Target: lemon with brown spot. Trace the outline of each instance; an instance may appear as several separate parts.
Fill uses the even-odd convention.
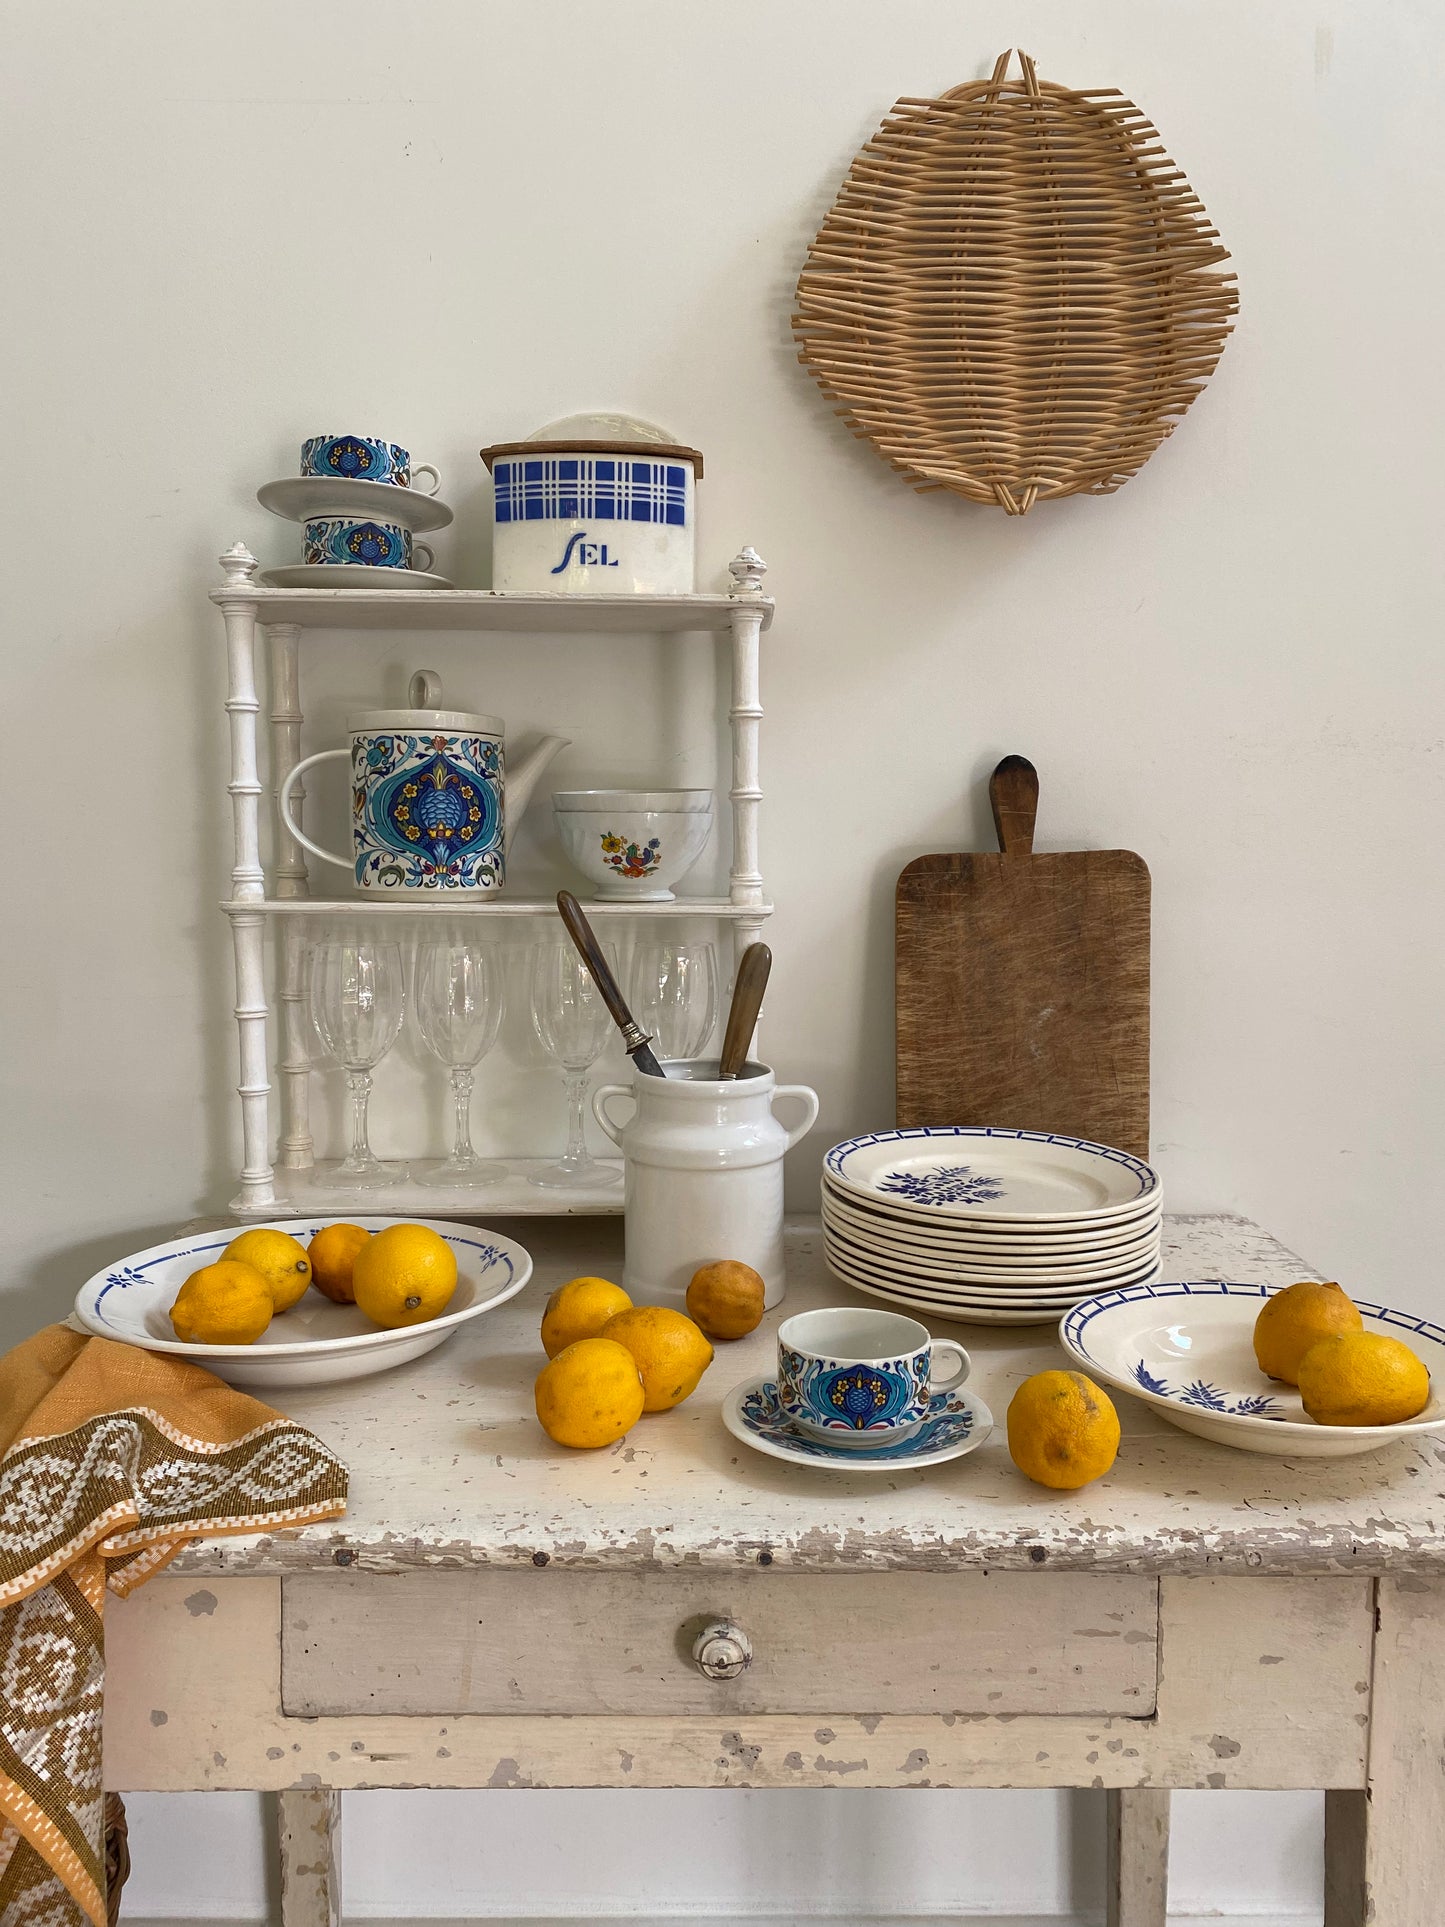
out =
[[[579,1340],[561,1351],[542,1369],[534,1384],[534,1407],[544,1431],[557,1443],[579,1449],[597,1449],[616,1442],[639,1420],[645,1407],[642,1376],[629,1349],[610,1339],[595,1337]]]
[[[1298,1367],[1298,1387],[1306,1414],[1320,1425],[1371,1426],[1396,1424],[1418,1416],[1430,1400],[1430,1375],[1425,1365],[1406,1343],[1387,1334],[1363,1331],[1340,1333],[1317,1341],[1304,1355]]]
[[[174,1332],[182,1342],[219,1345],[248,1345],[254,1343],[270,1325],[274,1310],[271,1286],[262,1273],[249,1263],[223,1258],[191,1274],[182,1285],[169,1313]]]
[[[1362,1315],[1338,1283],[1302,1281],[1268,1297],[1259,1314],[1254,1327],[1254,1352],[1260,1368],[1269,1378],[1297,1385],[1300,1362],[1311,1347],[1324,1337],[1363,1330]]]
[[[633,1302],[625,1290],[604,1278],[589,1275],[575,1278],[553,1291],[547,1300],[541,1324],[541,1340],[548,1359],[554,1358],[568,1346],[580,1340],[597,1336],[610,1318],[632,1307]]]
[[[1051,1370],[1031,1375],[1016,1390],[1007,1412],[1007,1442],[1013,1462],[1029,1479],[1056,1490],[1076,1490],[1105,1474],[1115,1462],[1120,1439],[1120,1425],[1116,1409],[1105,1391],[1084,1375],[1075,1371]]]
[[[290,1234],[274,1229],[254,1228],[245,1231],[231,1241],[222,1254],[223,1260],[248,1264],[260,1273],[271,1289],[274,1312],[284,1312],[300,1300],[312,1281],[311,1264],[305,1247]]]
[[[660,1306],[642,1306],[620,1312],[606,1323],[600,1336],[623,1345],[635,1360],[644,1388],[644,1411],[659,1412],[673,1408],[691,1395],[714,1356],[714,1348],[695,1322],[680,1311]]]
[[[710,1339],[732,1341],[747,1335],[761,1323],[765,1307],[765,1282],[757,1271],[740,1261],[724,1260],[701,1267],[693,1276],[686,1294],[687,1312]]]
[[[457,1262],[452,1248],[437,1232],[416,1223],[397,1223],[375,1234],[358,1252],[353,1263],[352,1279],[357,1307],[377,1325],[390,1329],[420,1324],[444,1314],[457,1285]]]
[[[370,1231],[351,1223],[341,1222],[326,1226],[317,1231],[307,1248],[312,1270],[312,1282],[332,1303],[355,1304],[353,1273],[356,1256],[372,1237]]]

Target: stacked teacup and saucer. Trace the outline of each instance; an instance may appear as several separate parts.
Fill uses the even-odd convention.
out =
[[[723,1403],[723,1421],[735,1438],[763,1454],[797,1464],[828,1465],[851,1474],[926,1468],[967,1454],[985,1442],[993,1419],[984,1402],[964,1389],[971,1363],[967,1352],[953,1340],[932,1338],[926,1326],[911,1317],[875,1308],[831,1307],[806,1311],[786,1319],[778,1329],[776,1371],[738,1385]]]
[[[437,498],[441,477],[431,464],[414,464],[408,449],[381,437],[338,434],[312,436],[302,444],[300,474],[270,482],[258,490],[258,501],[271,512],[304,527],[304,562],[261,572],[264,586],[286,589],[352,587],[395,589],[451,589],[453,583],[432,571],[433,551],[416,536],[448,526],[454,517],[451,508]],[[424,476],[431,478],[431,491],[415,485]]]

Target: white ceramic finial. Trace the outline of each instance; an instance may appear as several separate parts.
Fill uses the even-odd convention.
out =
[[[237,542],[218,558],[226,578],[226,586],[238,588],[247,586],[259,567],[257,560],[242,542]]]
[[[729,563],[729,572],[734,580],[730,593],[736,596],[761,594],[762,590],[762,581],[768,566],[754,548],[747,546]]]

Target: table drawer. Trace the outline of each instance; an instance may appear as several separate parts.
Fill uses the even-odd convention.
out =
[[[604,1573],[541,1570],[297,1575],[283,1585],[282,1702],[287,1715],[593,1714],[822,1713],[1022,1713],[1150,1716],[1155,1710],[1158,1656],[1158,1585],[1154,1579],[1126,1576],[995,1574]],[[751,1660],[736,1677],[708,1677],[694,1657],[694,1643],[711,1621],[741,1629],[741,1646],[713,1645],[704,1658],[751,1648]]]

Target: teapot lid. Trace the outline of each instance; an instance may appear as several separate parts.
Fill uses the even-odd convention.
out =
[[[425,670],[413,674],[407,691],[412,708],[358,713],[347,718],[348,730],[388,730],[424,733],[431,731],[464,733],[501,739],[505,733],[503,719],[489,715],[441,709],[442,690],[441,679],[435,671]]]

